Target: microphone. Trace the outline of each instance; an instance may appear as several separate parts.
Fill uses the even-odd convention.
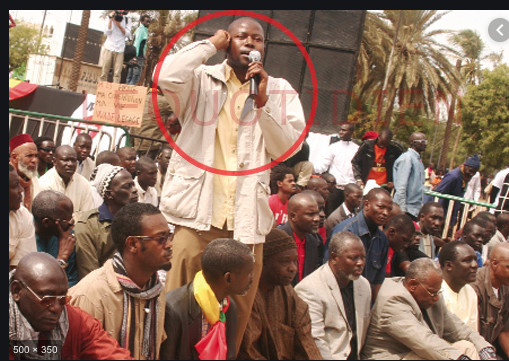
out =
[[[250,78],[250,83],[249,96],[254,95],[254,96],[258,95],[258,84],[259,76],[257,75],[255,76]],[[253,50],[249,52],[248,58],[250,62],[259,61],[261,60],[261,56],[260,52],[256,50]]]

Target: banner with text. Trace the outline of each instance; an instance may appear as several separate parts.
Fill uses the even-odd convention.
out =
[[[105,82],[99,82],[97,87],[96,100],[92,121],[105,122],[130,127],[141,127],[142,120],[145,102],[147,95],[147,87]]]

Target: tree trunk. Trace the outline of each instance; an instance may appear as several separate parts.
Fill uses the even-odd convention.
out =
[[[82,15],[81,23],[80,27],[76,46],[73,60],[70,81],[69,86],[69,90],[76,92],[77,90],[82,61],[88,32],[89,22],[91,10],[83,10]]]
[[[449,146],[450,138],[451,134],[452,124],[454,120],[455,112],[455,108],[457,97],[457,93],[459,89],[459,84],[455,91],[452,95],[451,103],[449,108],[448,117],[445,130],[441,156],[438,163],[438,169],[446,169],[447,158],[449,151]],[[458,59],[456,63],[456,67],[459,73],[461,66],[461,59]]]

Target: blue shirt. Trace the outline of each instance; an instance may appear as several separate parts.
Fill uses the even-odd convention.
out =
[[[393,199],[400,207],[403,212],[407,212],[416,217],[417,217],[422,206],[423,202],[425,175],[424,167],[420,156],[418,152],[411,148],[409,148],[407,152],[403,153],[395,162],[393,168],[393,177],[395,192]]]
[[[354,217],[343,221],[334,227],[331,233],[331,236],[341,231],[348,231],[357,235],[362,241],[366,250],[366,264],[363,271],[363,276],[369,281],[372,286],[375,284],[382,284],[386,275],[385,270],[388,256],[389,244],[388,240],[384,232],[377,227],[375,233],[371,234],[366,221],[363,211],[361,211]]]
[[[59,241],[56,235],[52,236],[49,240],[45,240],[41,238],[36,234],[36,244],[38,252],[44,252],[49,254],[56,258],[58,256],[59,246]],[[65,270],[68,279],[68,283],[69,287],[75,285],[79,280],[78,272],[76,264],[76,259],[75,248],[69,257],[67,261],[68,265]]]

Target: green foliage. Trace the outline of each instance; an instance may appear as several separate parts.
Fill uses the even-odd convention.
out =
[[[46,54],[48,50],[46,45],[41,45],[41,38],[39,35],[39,31],[31,27],[26,26],[22,24],[19,24],[9,30],[9,72],[10,72],[16,69],[26,67],[29,55],[33,53]]]
[[[466,94],[462,100],[462,117],[463,131],[461,143],[467,154],[482,153],[482,170],[489,173],[505,168],[509,163],[509,66],[503,64],[491,71],[487,70],[483,71],[483,81],[478,85],[473,85],[469,87]]]

